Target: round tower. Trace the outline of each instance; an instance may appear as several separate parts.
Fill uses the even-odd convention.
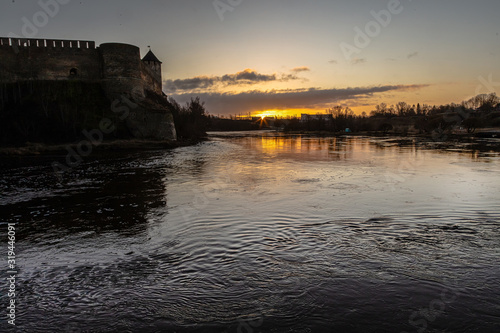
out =
[[[144,98],[144,91],[143,82],[141,76],[141,67],[140,50],[137,46],[119,43],[105,43],[98,46],[102,56],[103,66],[103,78],[106,84],[107,92],[114,96],[127,95],[138,98]]]

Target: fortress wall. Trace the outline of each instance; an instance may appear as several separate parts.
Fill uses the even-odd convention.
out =
[[[35,128],[40,125],[41,139],[48,138],[53,134],[49,128],[53,128],[63,133],[70,127],[88,125],[69,119],[67,123],[60,123],[59,118],[51,115],[46,126],[37,118],[47,122],[47,117],[38,117],[43,103],[39,94],[57,94],[58,98],[57,103],[69,109],[77,115],[79,111],[87,114],[82,119],[91,119],[103,110],[109,110],[109,102],[113,101],[111,111],[115,112],[113,105],[114,101],[126,102],[125,94],[138,104],[134,110],[136,117],[128,117],[121,126],[138,138],[165,140],[175,140],[176,136],[173,118],[163,98],[146,97],[145,89],[161,94],[161,75],[142,62],[139,48],[132,45],[113,43],[102,44],[97,49],[94,42],[73,40],[24,39],[0,38],[0,82],[4,86],[10,86],[16,88],[24,86],[37,86],[37,83],[21,82],[31,80],[58,81],[60,82],[39,82],[38,89],[31,93],[38,98],[39,108],[33,110],[35,117],[19,113],[18,121],[22,123],[31,122]],[[16,126],[8,126],[10,135],[18,135],[13,141],[25,142],[27,135],[16,130]],[[83,109],[74,107],[75,99],[83,99],[81,104]],[[95,90],[90,92],[89,87]]]
[[[139,48],[135,46],[121,43],[106,43],[97,48],[94,41],[41,39],[30,39],[0,38],[0,82],[13,82],[31,80],[66,80],[70,79],[89,80],[102,80],[107,91],[113,96],[124,94],[135,95],[139,97],[145,97],[144,88],[162,95],[162,85],[160,76],[141,61]]]
[[[0,38],[0,81],[8,82],[28,80],[63,80],[71,78],[91,80],[97,80],[101,78],[101,71],[99,51],[95,47],[95,42],[85,41],[33,39]]]

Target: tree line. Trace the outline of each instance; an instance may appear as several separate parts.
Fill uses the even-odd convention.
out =
[[[399,102],[393,105],[382,103],[378,105],[368,114],[364,112],[358,116],[349,107],[337,105],[328,109],[323,113],[302,118],[294,117],[278,117],[269,121],[270,127],[287,131],[302,131],[349,132],[380,132],[385,134],[392,133],[404,135],[411,134],[420,134],[449,131],[456,129],[460,129],[469,133],[474,133],[478,127],[500,127],[500,99],[495,93],[478,95],[459,104],[452,103],[438,106],[418,103],[413,105],[405,102]],[[213,130],[247,130],[259,128],[259,124],[254,121],[248,121],[224,119],[224,122],[220,118],[212,119],[210,124],[218,124]]]

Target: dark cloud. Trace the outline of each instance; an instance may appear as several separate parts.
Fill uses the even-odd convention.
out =
[[[170,95],[180,103],[188,102],[191,97],[199,96],[206,104],[208,111],[213,114],[244,114],[253,111],[275,109],[316,108],[325,108],[341,101],[352,101],[372,96],[379,93],[401,91],[416,89],[427,87],[427,85],[387,85],[389,86],[344,88],[346,89],[319,89],[315,88],[305,89],[297,89],[261,91],[255,90],[235,94],[233,93],[208,92],[193,94],[186,93],[184,94]]]
[[[202,76],[186,79],[168,80],[164,81],[164,87],[167,92],[172,93],[183,91],[210,90],[210,88],[224,86],[252,85],[264,82],[274,82],[278,81],[281,82],[293,80],[299,80],[300,78],[292,74],[261,74],[251,69],[244,69],[246,70],[232,74],[228,74],[221,76]],[[305,72],[305,69],[300,70]]]
[[[245,69],[244,71],[239,72],[235,74],[228,74],[221,77],[220,80],[222,82],[232,84],[252,84],[262,82],[277,81],[277,74],[268,75],[264,74],[260,74],[253,70],[249,69]]]
[[[211,77],[202,76],[198,77],[186,79],[167,80],[163,83],[166,91],[188,90],[203,89],[207,89],[214,85],[217,81],[217,78]]]

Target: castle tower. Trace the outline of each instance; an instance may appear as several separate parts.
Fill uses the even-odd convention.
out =
[[[157,81],[162,82],[162,78],[161,67],[162,63],[154,54],[150,49],[149,51],[142,60],[153,72],[155,74]]]
[[[119,43],[105,43],[100,45],[99,49],[102,55],[103,67],[103,75],[107,90],[111,94],[111,98],[125,94],[140,98],[144,97],[144,82],[142,78],[140,55],[140,51],[138,47],[131,45]]]

